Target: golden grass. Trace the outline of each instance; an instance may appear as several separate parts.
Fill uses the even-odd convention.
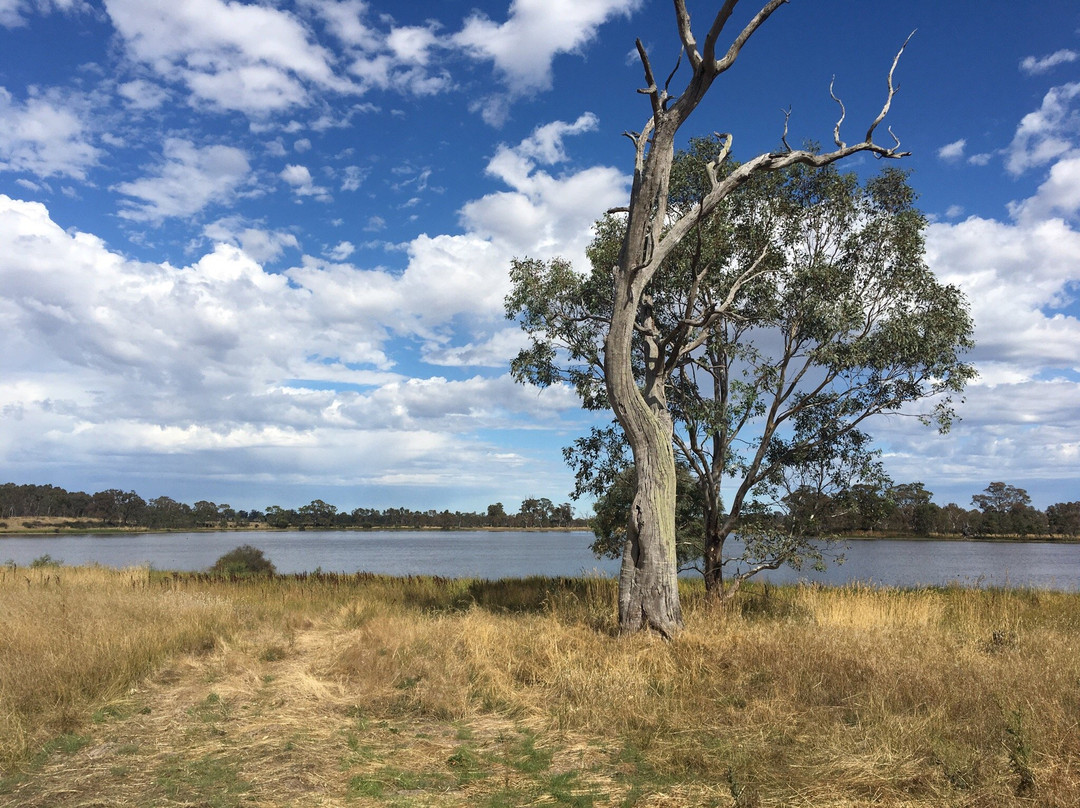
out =
[[[94,705],[116,697],[163,660],[176,652],[211,649],[232,610],[228,602],[213,594],[176,591],[150,585],[147,569],[66,568],[62,567],[22,568],[2,567],[0,575],[0,774],[51,737],[76,731],[85,722]]]
[[[83,765],[98,766],[97,794],[116,789],[114,804],[148,805],[184,797],[192,804],[339,805],[636,805],[949,806],[1080,806],[1080,595],[1048,592],[751,586],[734,608],[711,608],[697,583],[684,586],[685,632],[670,643],[651,636],[619,637],[614,630],[614,583],[606,580],[455,581],[354,576],[225,583],[128,571],[60,569],[61,581],[0,579],[0,725],[5,765],[12,766],[61,732],[88,732],[84,717],[137,682],[148,712],[117,720],[116,738],[143,737],[141,779],[98,764],[116,751],[105,740],[76,753]],[[59,761],[18,793],[21,804],[62,804],[71,764]]]

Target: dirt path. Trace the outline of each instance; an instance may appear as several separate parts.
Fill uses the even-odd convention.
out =
[[[106,706],[80,734],[62,739],[42,762],[0,797],[0,806],[27,808],[101,808],[119,806],[207,806],[217,808],[236,806],[470,806],[555,805],[602,806],[622,803],[633,783],[620,781],[616,752],[559,735],[538,733],[515,721],[486,717],[465,723],[366,715],[362,696],[326,673],[339,635],[326,626],[306,625],[278,644],[263,638],[242,638],[204,654],[176,659],[122,699]],[[731,804],[718,794],[647,796],[639,805]]]

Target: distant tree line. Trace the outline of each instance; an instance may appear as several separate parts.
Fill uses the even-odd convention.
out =
[[[932,501],[932,493],[920,482],[890,485],[882,489],[857,485],[823,503],[818,501],[824,495],[796,491],[789,497],[789,517],[804,524],[806,529],[822,534],[849,535],[863,533],[883,533],[918,536],[943,535],[962,535],[972,537],[1007,536],[1080,536],[1080,501],[1055,503],[1044,511],[1033,507],[1028,491],[996,480],[971,498],[974,508],[964,508],[952,502],[942,507]]]
[[[433,528],[456,529],[481,528],[580,528],[589,526],[587,520],[576,518],[569,503],[555,504],[548,498],[526,498],[517,513],[508,514],[501,502],[490,504],[483,513],[428,509],[420,512],[405,508],[374,509],[361,507],[345,512],[319,499],[295,509],[272,505],[263,510],[234,509],[230,505],[201,500],[190,506],[164,495],[147,501],[133,491],[110,489],[92,494],[73,492],[51,485],[23,485],[8,483],[0,485],[0,519],[58,517],[74,520],[91,520],[113,527],[159,530],[241,527],[264,524],[274,528]]]
[[[110,489],[92,494],[71,492],[54,485],[0,484],[0,519],[54,517],[94,520],[115,527],[139,527],[154,530],[241,527],[263,524],[273,528],[431,528],[456,529],[483,528],[581,528],[590,526],[590,521],[576,517],[569,502],[556,505],[548,498],[525,498],[517,513],[507,513],[501,501],[488,506],[484,513],[442,510],[380,509],[359,507],[347,512],[318,499],[296,509],[270,505],[264,511],[233,509],[230,505],[201,500],[189,506],[164,495],[147,501],[134,492]],[[806,535],[884,534],[918,536],[944,535],[985,536],[1080,536],[1080,501],[1055,503],[1044,511],[1033,507],[1026,490],[998,481],[972,497],[972,509],[952,503],[939,507],[921,481],[882,487],[857,485],[835,496],[797,489],[787,497],[785,519],[792,520]],[[604,500],[600,500],[595,520],[605,520]]]
[[[772,531],[777,535],[807,538],[831,538],[863,535],[920,537],[939,536],[992,537],[1052,537],[1073,538],[1080,536],[1080,501],[1057,503],[1042,511],[1033,507],[1026,490],[998,481],[972,497],[974,508],[966,509],[952,502],[942,507],[932,501],[932,493],[920,482],[897,484],[889,482],[881,485],[856,484],[830,496],[814,486],[797,487],[781,499],[780,508],[757,508],[746,517],[758,531]],[[624,472],[597,501],[592,526],[596,539],[592,546],[596,554],[617,558],[622,551],[626,519],[634,492]],[[676,541],[679,565],[692,565],[702,557],[703,517],[700,489],[684,466],[677,469]],[[815,558],[811,549],[803,553],[812,562]]]

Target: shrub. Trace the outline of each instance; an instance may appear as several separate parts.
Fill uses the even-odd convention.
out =
[[[272,575],[276,573],[276,569],[273,563],[265,557],[263,551],[250,545],[242,545],[221,556],[210,569],[212,573],[223,575],[238,575],[242,576],[255,575]]]

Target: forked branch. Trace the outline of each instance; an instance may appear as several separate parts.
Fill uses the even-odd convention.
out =
[[[894,58],[893,62],[888,74],[888,93],[885,102],[881,111],[870,126],[865,137],[865,142],[871,142],[876,128],[885,118],[891,106],[892,100],[899,88],[900,87],[894,86],[894,73],[902,54],[906,48],[915,31],[913,30],[908,36]],[[899,141],[890,129],[890,133],[896,142],[897,147],[899,147]]]

